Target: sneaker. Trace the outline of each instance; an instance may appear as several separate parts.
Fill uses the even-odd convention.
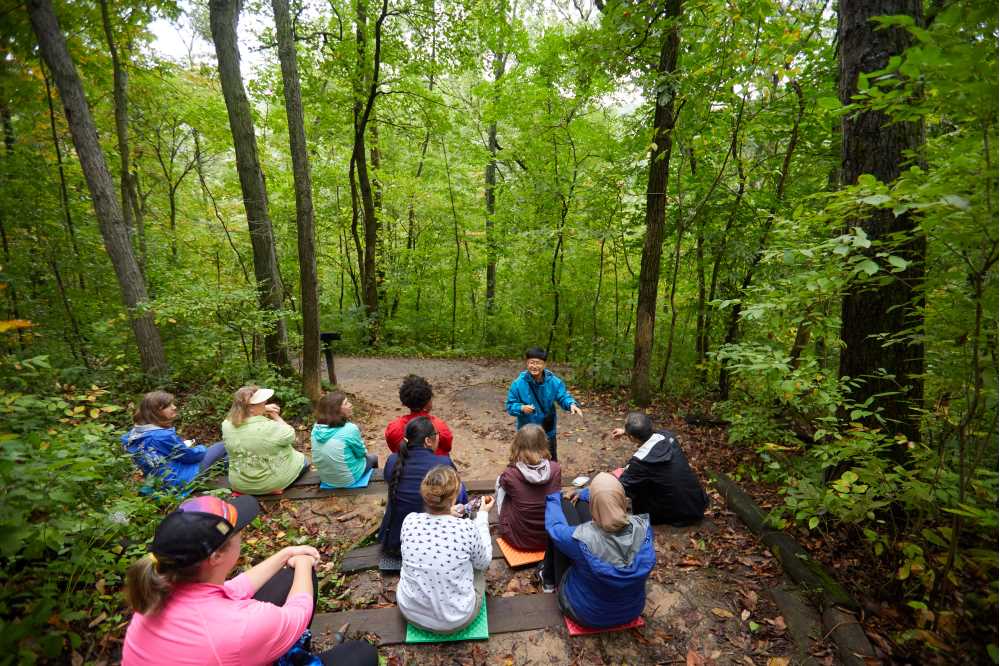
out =
[[[542,570],[540,568],[537,572],[537,577],[539,581],[543,593],[550,594],[556,592],[556,587],[553,583],[549,583],[545,581]]]

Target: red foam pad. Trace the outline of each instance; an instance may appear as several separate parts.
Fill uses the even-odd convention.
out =
[[[624,468],[617,468],[611,472],[616,478],[620,479],[620,478],[624,472]]]
[[[627,623],[611,627],[603,628],[588,628],[578,624],[568,617],[564,616],[564,621],[571,636],[587,635],[620,631],[635,628],[639,628],[645,626],[645,622],[643,618],[639,617],[632,621]]]
[[[497,537],[496,541],[509,566],[514,567],[522,566],[539,562],[543,560],[545,555],[545,551],[524,551],[517,549],[500,537]]]

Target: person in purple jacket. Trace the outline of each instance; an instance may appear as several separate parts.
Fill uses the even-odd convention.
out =
[[[180,488],[190,483],[196,475],[210,467],[215,463],[226,458],[226,452],[223,442],[218,442],[208,447],[201,445],[188,445],[177,433],[173,425],[178,413],[173,394],[162,391],[153,391],[145,395],[133,417],[134,427],[120,438],[124,447],[148,481],[157,481],[171,487]]]

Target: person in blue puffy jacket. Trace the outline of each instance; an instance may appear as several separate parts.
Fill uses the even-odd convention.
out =
[[[547,496],[545,523],[554,551],[555,582],[558,587],[558,601],[563,612],[576,623],[589,628],[608,628],[631,622],[640,616],[644,610],[646,581],[656,562],[652,529],[647,515],[632,515],[627,512],[627,502],[623,487],[611,474],[602,473],[595,476],[589,488],[567,500],[558,491]]]
[[[192,481],[195,476],[227,456],[223,442],[218,442],[208,447],[201,445],[189,445],[179,437],[173,424],[178,414],[173,395],[163,391],[153,391],[144,396],[133,418],[135,426],[120,438],[125,448],[148,481],[158,480],[171,487],[183,487]]]
[[[576,401],[568,391],[562,379],[546,369],[547,353],[542,348],[532,347],[525,352],[526,367],[511,384],[505,404],[505,409],[509,415],[517,417],[516,428],[519,429],[529,423],[540,425],[545,431],[549,444],[551,461],[557,461],[556,432],[557,428],[556,405],[576,415],[581,415],[582,411]]]

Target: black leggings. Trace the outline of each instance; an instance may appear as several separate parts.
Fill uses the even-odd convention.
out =
[[[326,666],[378,666],[378,661],[377,649],[366,641],[347,641],[343,643],[316,655]],[[294,570],[287,568],[283,568],[262,586],[253,597],[257,600],[267,602],[279,606],[283,606],[293,583],[294,577]],[[312,574],[313,588],[313,615],[315,615],[315,604],[317,596],[317,576],[314,570]]]
[[[546,582],[559,586],[564,575],[572,565],[572,561],[555,546],[550,539],[546,551],[545,558],[543,562],[543,578]],[[564,497],[561,502],[562,508],[568,524],[574,526],[588,522],[592,519],[588,501],[578,501],[575,505]]]

